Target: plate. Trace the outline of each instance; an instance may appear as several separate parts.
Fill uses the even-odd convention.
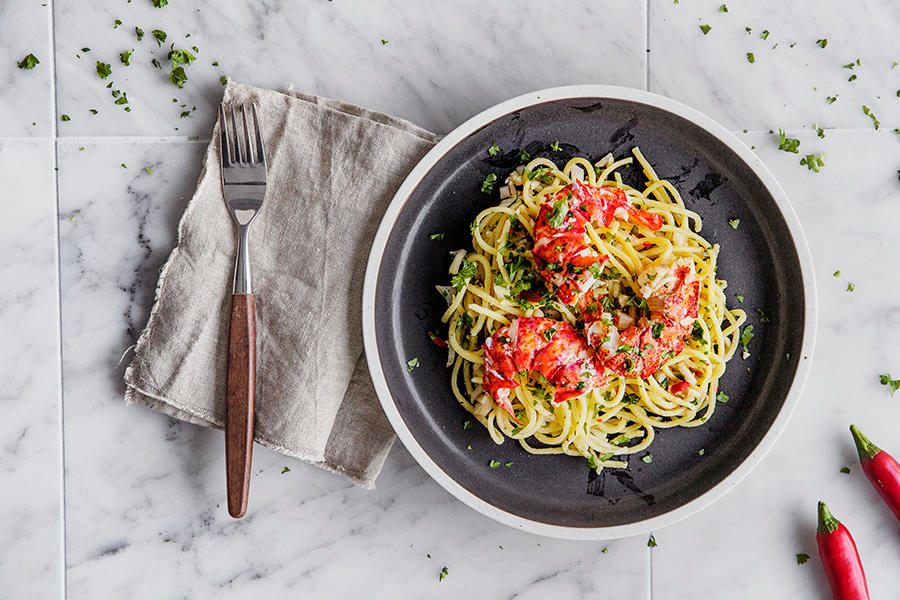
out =
[[[607,539],[638,534],[663,527],[702,509],[736,486],[773,446],[798,402],[811,363],[816,327],[815,283],[810,253],[802,228],[782,188],[754,153],[724,127],[681,103],[642,90],[589,85],[552,88],[517,97],[482,112],[447,135],[416,166],[398,190],[383,218],[370,253],[364,286],[363,329],[369,369],[381,404],[401,441],[422,467],[446,490],[479,512],[510,526],[548,536],[577,539]],[[500,200],[479,191],[486,174],[496,173],[501,181],[520,161],[521,151],[563,163],[573,156],[588,156],[593,162],[611,151],[619,159],[637,145],[661,178],[669,179],[679,190],[689,208],[701,214],[705,239],[721,245],[718,276],[728,282],[728,305],[744,307],[755,332],[748,359],[734,356],[719,384],[730,397],[702,427],[658,429],[649,465],[632,454],[627,468],[593,472],[582,458],[560,455],[530,455],[511,439],[500,445],[455,401],[450,388],[445,351],[431,342],[425,332],[438,328],[446,303],[433,286],[447,283],[451,250],[471,247],[469,225],[478,212]],[[642,188],[644,175],[636,167],[622,172],[626,183]],[[486,150],[495,142],[502,151],[492,158]],[[420,366],[409,371],[407,361],[416,357]],[[445,233],[444,240],[430,240],[432,233]],[[729,226],[729,219],[741,219],[737,230]],[[490,468],[490,461],[513,465]]]

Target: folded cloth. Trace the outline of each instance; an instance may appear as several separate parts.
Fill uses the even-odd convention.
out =
[[[405,176],[435,142],[435,135],[410,123],[349,104],[290,91],[285,93],[228,83],[223,98],[227,104],[257,102],[268,164],[267,196],[262,210],[250,230],[250,252],[257,316],[257,370],[255,442],[345,476],[371,489],[395,436],[380,407],[366,367],[361,332],[361,298],[367,255],[383,212]],[[225,393],[230,297],[236,246],[235,230],[221,194],[219,124],[215,126],[195,193],[179,223],[177,244],[162,270],[148,324],[139,337],[132,361],[125,372],[126,402],[143,405],[188,422],[223,429],[225,420]]]

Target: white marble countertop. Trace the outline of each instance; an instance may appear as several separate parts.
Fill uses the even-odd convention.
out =
[[[0,597],[33,599],[302,597],[309,598],[656,598],[820,598],[828,595],[813,536],[816,500],[824,498],[857,538],[873,597],[889,597],[900,582],[900,528],[861,473],[846,427],[854,421],[878,444],[900,456],[900,404],[878,380],[879,373],[900,374],[900,282],[893,278],[898,259],[900,137],[890,131],[900,124],[900,46],[896,37],[900,6],[891,0],[851,2],[728,2],[728,13],[718,11],[722,0],[629,0],[549,3],[479,2],[173,0],[159,9],[149,0],[18,0],[0,3],[0,175],[6,191],[0,237],[5,285],[0,288],[0,402],[4,417],[0,422]],[[696,516],[654,533],[658,546],[649,549],[646,537],[591,544],[550,540],[511,530],[468,509],[431,480],[399,443],[393,447],[375,491],[365,491],[334,475],[256,447],[252,512],[242,521],[231,521],[223,506],[222,434],[124,405],[121,357],[147,319],[159,268],[173,245],[175,225],[193,188],[225,74],[241,82],[341,98],[444,132],[497,101],[534,89],[573,83],[605,83],[636,87],[671,96],[718,119],[753,148],[786,188],[809,238],[819,285],[819,334],[810,381],[787,431],[766,459],[735,490]],[[199,49],[182,90],[149,63],[172,43]],[[127,113],[96,74],[96,60],[111,64],[113,87],[128,94]],[[801,139],[801,155],[780,152],[772,128]],[[797,164],[807,152],[826,152],[826,165],[818,175]],[[41,61],[32,71],[15,66],[29,52]],[[169,39],[159,50],[150,31],[165,30]],[[869,106],[882,124],[877,131],[861,106]],[[797,565],[796,553],[812,555],[807,565]],[[117,56],[134,49],[128,68]]]

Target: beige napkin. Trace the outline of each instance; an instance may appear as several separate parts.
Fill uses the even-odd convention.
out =
[[[361,331],[361,297],[367,255],[380,219],[395,191],[413,166],[434,145],[435,135],[404,121],[338,101],[288,91],[283,93],[230,83],[223,94],[225,103],[257,102],[269,160],[267,197],[262,211],[250,228],[250,252],[257,316],[256,443],[341,474],[371,489],[395,436],[379,405],[366,368]],[[126,402],[140,404],[191,423],[222,428],[224,423],[228,316],[236,241],[234,228],[221,195],[219,125],[215,126],[196,190],[180,222],[177,244],[162,270],[150,318],[137,343],[133,359],[125,374]]]

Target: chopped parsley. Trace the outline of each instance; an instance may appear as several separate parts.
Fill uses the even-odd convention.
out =
[[[511,468],[513,466],[513,462],[511,461],[507,462],[503,465],[507,468]]]
[[[188,78],[182,66],[174,66],[169,75],[170,81],[179,88],[183,88],[184,84],[188,79]]]
[[[737,230],[740,223],[740,219],[729,219],[728,222],[732,229]]]
[[[726,4],[722,4],[719,8],[718,11],[723,13],[727,13],[728,11]]]
[[[489,463],[489,467],[492,468],[496,468],[500,466],[501,464],[500,462],[492,459]]]
[[[520,158],[520,162],[525,163],[529,162],[531,158],[530,154],[526,151],[524,149],[521,153]]]
[[[413,369],[420,366],[420,363],[418,357],[414,357],[406,362],[408,372],[412,372]]]
[[[448,569],[445,565],[441,570],[439,574],[439,581],[442,581],[447,577],[448,573]]]
[[[760,38],[764,40],[768,38],[769,36],[769,31],[767,30],[765,30],[761,33]]]
[[[653,323],[651,331],[653,339],[660,339],[663,330],[665,326],[663,322],[658,321]]]
[[[115,19],[114,24],[114,29],[118,28],[122,23],[123,22],[119,19]]]
[[[657,543],[655,539],[654,535],[650,535],[649,540],[648,538],[647,546],[653,548],[653,547],[657,547]]]
[[[796,560],[798,565],[801,565],[806,564],[810,557],[808,554],[804,553],[799,553],[797,554],[796,555]]]
[[[648,464],[652,463],[653,459],[652,454],[648,454],[641,458],[641,459],[644,463]]]
[[[863,113],[870,117],[873,122],[875,130],[878,130],[880,126],[880,123],[870,108],[863,104],[862,109]]]
[[[833,274],[833,277],[839,277],[841,272],[840,270],[836,270]]]
[[[707,35],[711,29],[711,26],[710,26],[706,24],[703,24],[699,26],[704,35]]]
[[[703,456],[705,453],[705,449],[702,448],[698,450],[698,454],[699,456]]]
[[[880,375],[880,383],[885,386],[889,387],[891,392],[891,396],[895,395],[894,394],[900,386],[900,379],[892,379],[889,373],[885,375]]]
[[[157,58],[152,58],[151,63],[155,68],[160,69],[162,68],[162,64],[160,62]]]
[[[141,41],[144,35],[144,31],[139,27],[136,26],[134,29],[135,33],[136,36],[138,41]]]
[[[488,154],[493,157],[494,156],[495,156],[499,153],[500,149],[496,142],[494,142],[488,150]]]
[[[444,239],[445,234],[443,233],[436,233],[429,235],[430,239],[440,241]]]
[[[17,65],[20,69],[31,70],[41,62],[31,53],[30,53],[17,63]]]
[[[736,294],[735,296],[737,300],[741,303],[745,302],[744,301],[744,296],[740,294]]]
[[[70,121],[70,119],[69,115],[65,114],[62,114],[61,117],[61,121],[65,122]]]
[[[849,474],[851,471],[852,470],[848,467],[844,467],[840,469],[840,472],[843,474]]]
[[[848,78],[848,82],[850,82],[855,81],[858,77],[858,75],[854,73]]]
[[[562,198],[556,201],[553,206],[553,209],[547,221],[550,226],[554,228],[559,228],[563,223],[568,213],[568,198]]]
[[[98,76],[102,79],[106,79],[111,73],[111,65],[98,60],[96,63],[96,69]]]
[[[749,52],[745,54],[749,63],[755,63],[755,58],[754,53],[750,52]]]
[[[598,468],[598,464],[596,460],[593,456],[589,456],[587,460],[588,462],[589,467],[596,470]]]
[[[119,54],[120,60],[125,66],[129,66],[130,64],[131,57],[133,50],[127,50]]]
[[[846,291],[851,292],[853,292],[855,289],[855,285],[852,283],[848,283],[846,290]]]
[[[795,153],[799,153],[798,148],[800,144],[800,139],[788,138],[783,130],[779,128],[778,132],[779,138],[779,150]]]
[[[557,331],[556,327],[552,327],[543,332],[543,336],[546,341],[550,342]]]
[[[635,405],[640,402],[640,395],[632,393],[628,393],[623,396],[623,403]]]
[[[722,391],[719,391],[716,396],[716,400],[717,402],[726,403],[729,401],[729,396]]]
[[[388,40],[384,39],[380,39],[381,43],[383,46],[388,44]]]
[[[761,308],[757,308],[756,310],[759,314],[761,323],[764,323],[769,322],[769,318],[767,316]]]
[[[819,138],[825,138],[825,133],[823,129],[821,128],[816,124],[814,124],[814,127]]]
[[[824,49],[827,46],[828,42],[827,38],[823,39],[818,39],[815,44],[819,45],[819,47]]]
[[[489,173],[485,178],[482,184],[480,189],[482,193],[489,194],[493,192],[498,178],[495,173]]]
[[[222,85],[225,86],[226,86],[228,81],[226,76],[222,76],[220,80]]]
[[[474,263],[464,259],[457,274],[451,279],[451,283],[457,290],[461,290],[476,273],[476,267]]]
[[[614,445],[620,445],[623,443],[627,442],[630,438],[625,434],[621,434],[617,436],[617,437],[613,439],[611,443]]]
[[[751,27],[747,26],[745,26],[745,30],[748,35],[749,35],[753,32],[752,31]]]
[[[167,36],[166,32],[156,29],[151,31],[151,33],[157,42],[159,47],[161,47],[161,44],[166,41]]]
[[[168,53],[167,58],[175,64],[185,64],[190,65],[197,58],[187,50],[183,49],[177,50],[173,49]]]
[[[833,96],[828,96],[826,99],[827,104],[833,104],[837,99],[837,95]]]
[[[463,422],[463,429],[466,430],[470,428],[471,426],[471,421],[469,420],[467,420]]]
[[[743,347],[744,353],[749,353],[748,348],[749,343],[755,335],[753,332],[753,325],[747,325],[742,332],[740,338],[740,342]]]
[[[821,155],[811,154],[807,155],[800,160],[800,164],[807,166],[808,169],[816,173],[820,172],[820,170],[825,164],[824,159],[826,154],[822,153]]]
[[[168,0],[152,0],[153,5],[158,8],[162,8],[168,4]]]
[[[291,471],[290,467],[284,466],[282,472],[281,470],[281,474],[284,474]]]
[[[90,112],[94,115],[98,114],[99,111],[96,109],[89,109],[89,113]]]
[[[703,334],[703,329],[699,322],[695,320],[692,327],[691,337],[693,340],[700,341],[704,339]]]
[[[558,141],[554,141],[550,146],[551,150],[557,152],[561,151],[560,150],[559,142]]]
[[[153,170],[149,167],[145,167],[144,170],[150,174],[153,174]]]

